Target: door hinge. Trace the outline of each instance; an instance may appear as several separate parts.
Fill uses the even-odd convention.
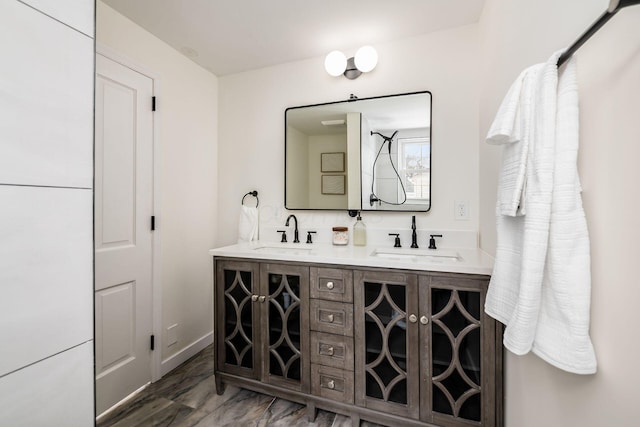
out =
[[[150,350],[152,350],[152,352],[155,348],[155,339],[154,335],[151,335],[150,338]]]
[[[151,216],[151,231],[155,231],[155,216]]]
[[[152,96],[152,111],[156,111],[156,96]]]

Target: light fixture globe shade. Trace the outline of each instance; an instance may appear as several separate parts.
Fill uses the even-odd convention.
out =
[[[329,75],[336,77],[343,74],[346,69],[347,64],[347,60],[346,56],[341,52],[336,50],[331,52],[326,56],[325,61],[325,68]]]
[[[378,56],[376,50],[371,46],[364,46],[357,50],[354,60],[356,67],[363,72],[369,72],[373,70],[377,64]]]

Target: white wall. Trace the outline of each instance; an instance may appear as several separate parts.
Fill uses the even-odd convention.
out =
[[[97,3],[97,44],[105,46],[158,76],[161,89],[158,100],[158,112],[160,123],[160,176],[156,177],[161,190],[160,211],[155,213],[161,242],[162,347],[163,372],[172,367],[194,351],[193,344],[211,342],[213,323],[212,269],[208,250],[213,247],[218,213],[216,205],[217,193],[217,113],[218,82],[215,76],[101,2]],[[177,323],[178,343],[170,347],[166,346],[166,329]]]
[[[364,97],[428,90],[433,93],[433,152],[432,189],[433,206],[430,212],[417,215],[418,228],[477,230],[478,181],[478,74],[468,71],[477,69],[477,26],[472,25],[377,46],[380,59],[377,68],[372,72],[352,81],[343,77],[333,78],[325,72],[322,57],[221,77],[219,81],[219,175],[220,179],[218,236],[215,245],[222,246],[236,242],[239,206],[243,194],[254,189],[259,191],[261,214],[261,239],[275,240],[279,237],[272,228],[282,227],[289,212],[284,209],[284,111],[289,107],[349,99],[349,93]],[[334,225],[352,225],[354,221],[344,212],[296,211],[303,229],[329,230]],[[363,213],[370,234],[376,227],[410,229],[410,215],[406,213]],[[454,200],[468,200],[471,213],[470,221],[454,221]]]
[[[591,334],[599,365],[596,375],[580,376],[566,373],[548,365],[533,355],[521,357],[506,354],[506,423],[507,427],[574,426],[589,427],[638,425],[637,406],[640,372],[637,368],[640,345],[634,321],[640,294],[635,267],[640,256],[639,241],[637,184],[640,180],[637,160],[640,156],[638,113],[640,109],[640,7],[635,6],[621,11],[576,53],[580,95],[580,140],[579,168],[583,189],[583,199],[591,238],[592,274]],[[483,88],[480,99],[480,136],[483,140],[491,121],[508,87],[521,70],[531,64],[544,61],[553,51],[568,46],[603,13],[608,5],[607,0],[486,0],[480,28],[484,69],[482,74]],[[495,249],[494,210],[498,167],[500,159],[499,149],[483,144],[480,152],[481,246],[492,253]]]
[[[0,72],[0,217],[0,365],[0,426],[94,425],[93,353],[93,259],[92,230],[94,25],[92,0],[69,0],[52,4],[38,0],[24,1],[7,0],[0,2],[0,51],[3,57]]]

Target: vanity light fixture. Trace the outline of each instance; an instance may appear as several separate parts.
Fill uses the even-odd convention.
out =
[[[345,54],[336,50],[329,53],[325,59],[325,70],[332,76],[338,76],[342,74],[349,79],[354,79],[358,77],[364,72],[369,72],[373,70],[377,64],[378,56],[376,50],[371,46],[362,46],[356,53],[355,56],[347,59]]]

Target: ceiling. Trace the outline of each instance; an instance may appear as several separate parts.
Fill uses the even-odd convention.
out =
[[[102,0],[107,4],[202,66],[219,76],[325,55],[335,49],[343,50],[347,56],[353,56],[358,47],[367,44],[375,45],[422,34],[477,22],[485,0],[281,0]]]

